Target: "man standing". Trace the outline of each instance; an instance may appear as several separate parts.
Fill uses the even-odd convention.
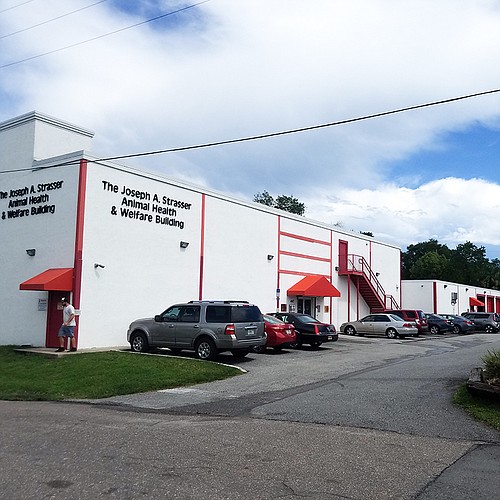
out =
[[[70,342],[71,346],[70,351],[74,353],[77,349],[74,334],[74,329],[76,325],[75,314],[75,309],[69,302],[66,298],[62,298],[63,310],[63,323],[58,332],[59,342],[60,347],[55,352],[63,352],[67,343],[68,336],[71,340]]]

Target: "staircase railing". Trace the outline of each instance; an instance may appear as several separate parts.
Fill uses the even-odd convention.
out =
[[[385,309],[399,309],[399,306],[393,296],[386,294],[384,289],[375,274],[366,260],[363,256],[352,254],[347,254],[347,268],[339,270],[342,272],[346,271],[350,273],[362,274],[371,285],[383,305]]]

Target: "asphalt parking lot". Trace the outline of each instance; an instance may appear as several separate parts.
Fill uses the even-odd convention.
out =
[[[477,334],[464,336],[449,335],[400,340],[340,336],[339,341],[320,348],[254,355],[237,362],[247,373],[227,380],[185,388],[73,403],[38,403],[0,402],[1,429],[0,478],[5,498],[94,498],[102,496],[120,498],[200,498],[204,499],[255,498],[373,499],[386,498],[450,499],[494,499],[500,489],[500,433],[473,420],[451,403],[451,395],[488,349],[500,349],[500,335]],[[235,365],[236,359],[223,355],[220,360]]]

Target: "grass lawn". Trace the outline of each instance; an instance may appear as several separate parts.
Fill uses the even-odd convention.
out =
[[[485,398],[474,396],[467,391],[466,384],[463,384],[454,395],[453,399],[454,403],[461,407],[477,420],[482,421],[500,431],[500,402]]]
[[[100,352],[50,358],[14,352],[14,346],[0,346],[0,400],[41,400],[94,399],[191,385],[219,380],[242,374],[237,368],[225,366],[210,362],[161,356],[141,355],[129,352]]]

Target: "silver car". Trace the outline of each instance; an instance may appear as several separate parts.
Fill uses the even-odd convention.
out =
[[[357,321],[343,323],[340,328],[341,332],[350,335],[355,335],[364,336],[365,334],[384,335],[392,339],[398,337],[402,338],[406,336],[418,336],[419,332],[416,324],[405,320],[393,314],[379,313],[375,313],[367,316]]]
[[[194,350],[197,357],[201,359],[212,360],[222,351],[230,351],[235,357],[245,357],[252,348],[265,345],[266,338],[262,313],[258,307],[247,302],[233,301],[191,301],[187,303],[173,305],[160,314],[152,318],[145,318],[136,320],[130,324],[127,334],[127,340],[130,344],[133,352],[144,352],[155,347],[166,347],[175,353],[184,350]]]

